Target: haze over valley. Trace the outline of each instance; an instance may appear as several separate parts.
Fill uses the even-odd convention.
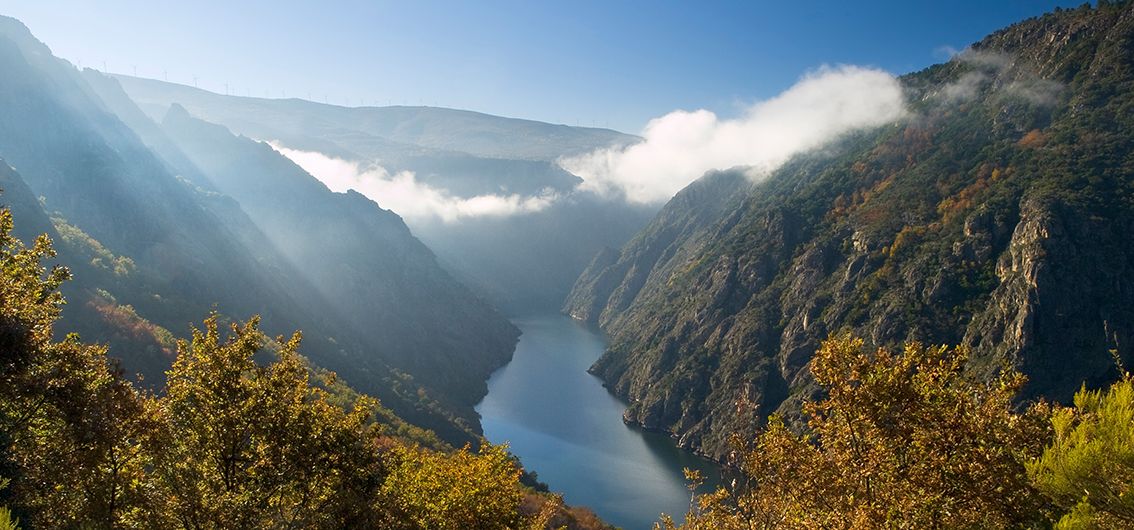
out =
[[[860,6],[660,5],[650,14],[626,6],[513,4],[343,5],[151,6],[116,0],[118,10],[56,0],[0,11],[0,477],[0,528],[390,528],[394,529],[1125,528],[1134,524],[1134,380],[1129,371],[1134,323],[1134,3],[922,6],[884,2]]]

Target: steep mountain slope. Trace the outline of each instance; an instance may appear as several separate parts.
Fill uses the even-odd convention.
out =
[[[187,335],[189,324],[216,310],[228,319],[262,314],[265,330],[272,335],[305,330],[304,351],[318,364],[335,370],[359,389],[377,396],[404,418],[431,429],[458,445],[475,440],[476,420],[472,406],[484,392],[484,377],[508,359],[518,333],[504,320],[453,281],[396,217],[359,196],[344,196],[337,205],[346,226],[321,225],[328,233],[295,232],[295,237],[322,237],[326,257],[340,259],[342,284],[400,286],[396,294],[355,289],[348,303],[334,300],[305,272],[316,268],[295,260],[276,245],[281,226],[262,226],[233,197],[222,194],[206,174],[132,104],[115,82],[89,72],[86,78],[68,64],[57,59],[16,20],[0,16],[0,65],[7,74],[0,79],[0,156],[17,169],[28,190],[22,193],[14,176],[12,202],[34,213],[17,212],[29,227],[52,234],[77,279],[69,284],[65,331],[80,331],[86,339],[108,342],[129,373],[139,372],[156,382],[172,360],[174,337]],[[282,168],[319,189],[292,186],[283,191],[310,194],[307,202],[276,205],[296,212],[331,193],[289,163]],[[363,258],[346,259],[356,249]],[[365,232],[368,239],[347,239]]]
[[[156,376],[168,367],[169,356],[173,353],[171,344],[162,344],[156,327],[147,327],[149,323],[137,318],[134,312],[116,304],[108,290],[123,291],[117,287],[124,277],[138,276],[137,265],[132,261],[116,256],[87,234],[68,224],[56,213],[53,218],[44,210],[43,205],[16,170],[0,158],[0,206],[9,209],[16,220],[13,233],[27,247],[38,237],[45,234],[53,241],[57,256],[49,265],[65,265],[78,281],[67,282],[61,291],[71,303],[63,309],[67,322],[66,331],[112,343],[116,354],[126,360],[130,370]]]
[[[290,260],[334,307],[336,319],[349,323],[355,332],[380,349],[388,362],[467,402],[476,403],[486,391],[484,381],[492,370],[509,361],[518,331],[439,267],[430,251],[410,233],[400,218],[355,192],[335,193],[264,143],[233,135],[223,127],[197,120],[176,104],[163,120],[163,128],[207,176],[216,189],[236,199],[273,244]]]
[[[400,205],[375,195],[371,198],[400,214],[450,271],[495,305],[512,314],[556,309],[593,253],[606,246],[620,246],[656,212],[656,206],[626,207],[622,201],[575,190],[581,180],[556,165],[557,158],[635,141],[635,137],[607,130],[573,127],[497,117],[466,111],[424,107],[342,107],[305,101],[226,96],[170,83],[122,76],[115,77],[146,114],[161,122],[171,104],[179,104],[195,117],[227,127],[231,132],[301,151],[316,152],[367,168],[376,164],[392,175],[405,171],[412,172],[415,182],[456,201],[485,196],[554,199],[537,211],[462,216],[458,219],[444,219],[435,215],[399,211]]]
[[[813,392],[806,366],[820,339],[850,330],[882,346],[908,340],[971,345],[974,374],[985,375],[1012,364],[1030,377],[1029,394],[1065,400],[1085,382],[1091,386],[1115,377],[1112,349],[1130,366],[1134,313],[1134,250],[1129,243],[1134,216],[1134,5],[1062,11],[1025,21],[990,36],[949,62],[903,77],[910,113],[901,123],[847,137],[819,153],[798,157],[760,183],[748,183],[741,175],[714,174],[682,191],[621,253],[600,255],[577,283],[564,311],[599,325],[612,336],[609,350],[591,369],[629,403],[626,420],[675,435],[681,444],[718,458],[728,454],[728,433],[752,433],[770,412],[792,413]]]
[[[18,173],[4,160],[0,158],[0,207],[9,209],[15,217],[20,218],[20,223],[13,230],[14,235],[27,245],[31,244],[33,240],[41,234],[46,234],[54,240],[59,238],[58,234],[33,193]]]
[[[228,228],[198,204],[196,191],[170,175],[163,163],[148,150],[127,127],[110,114],[69,65],[57,60],[17,22],[0,18],[0,62],[8,73],[0,84],[0,101],[5,106],[0,123],[0,153],[19,171],[35,195],[45,197],[48,211],[57,211],[70,223],[80,228],[117,254],[131,256],[140,270],[138,280],[146,293],[128,302],[157,319],[174,322],[187,314],[202,315],[215,303],[234,313],[265,312],[265,319],[288,327],[298,321],[299,314],[278,315],[285,307],[300,307],[281,286],[260,280],[255,260],[237,244]]]

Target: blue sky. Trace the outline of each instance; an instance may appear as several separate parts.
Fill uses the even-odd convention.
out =
[[[1003,0],[937,2],[893,1],[862,3],[799,1],[698,2],[609,0],[605,1],[286,1],[46,0],[2,1],[0,13],[20,19],[59,56],[81,65],[117,72],[192,84],[218,92],[265,97],[300,97],[340,104],[385,104],[438,105],[574,125],[603,126],[638,133],[648,120],[676,109],[708,109],[727,117],[749,104],[777,94],[820,65],[853,64],[880,68],[900,75],[946,59],[948,48],[960,49],[993,30],[1058,6],[1070,7],[1082,2]]]

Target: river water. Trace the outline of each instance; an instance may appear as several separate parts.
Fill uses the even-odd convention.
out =
[[[598,379],[585,371],[603,352],[605,344],[601,336],[562,315],[546,315],[512,320],[523,331],[512,361],[490,377],[487,397],[477,406],[486,437],[493,443],[509,443],[511,451],[552,490],[563,493],[567,504],[588,506],[607,522],[629,530],[649,529],[663,511],[679,520],[688,508],[690,497],[682,471],[684,467],[700,469],[714,480],[718,473],[713,463],[676,448],[669,437],[630,427],[622,422],[623,403],[608,392]]]

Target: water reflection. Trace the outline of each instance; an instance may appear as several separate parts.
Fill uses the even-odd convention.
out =
[[[688,508],[689,494],[682,473],[683,466],[699,469],[715,483],[719,473],[711,463],[676,448],[668,437],[631,428],[620,420],[624,405],[602,387],[600,381],[585,371],[601,354],[605,346],[602,337],[559,314],[514,320],[523,333],[512,362],[491,376],[488,395],[478,407],[487,438],[495,443],[508,442],[512,451],[552,489],[563,493],[568,503],[589,506],[608,522],[630,530],[649,528],[662,512],[680,516]]]

